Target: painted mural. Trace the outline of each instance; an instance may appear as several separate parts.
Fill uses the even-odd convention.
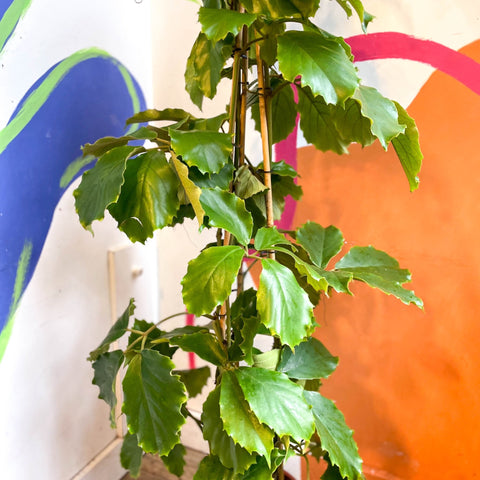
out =
[[[0,130],[0,237],[0,362],[6,347],[13,326],[15,313],[24,290],[31,278],[42,251],[56,205],[68,186],[83,170],[92,158],[82,158],[80,146],[106,135],[120,135],[125,132],[125,119],[146,106],[140,86],[125,67],[105,51],[93,47],[78,51],[54,65],[39,78],[25,94],[8,121]],[[32,2],[28,0],[15,0],[10,2],[0,1],[0,59],[19,21],[27,14]]]

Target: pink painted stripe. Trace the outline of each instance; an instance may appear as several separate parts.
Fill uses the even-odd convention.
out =
[[[449,75],[480,95],[480,63],[463,54],[443,45],[430,40],[423,40],[406,34],[395,32],[383,32],[371,34],[353,36],[345,40],[351,47],[355,62],[371,60],[395,58],[415,61],[429,65]]]
[[[196,358],[194,353],[192,352],[188,352],[188,361],[189,369],[195,369],[196,367]],[[186,325],[189,326],[193,326],[195,323],[195,316],[192,314],[187,314],[186,317]]]

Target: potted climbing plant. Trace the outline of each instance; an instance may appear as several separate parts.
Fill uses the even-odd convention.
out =
[[[311,222],[285,232],[274,225],[283,212],[287,195],[299,201],[303,192],[295,170],[281,158],[272,159],[272,145],[288,136],[300,115],[300,126],[307,141],[322,150],[346,153],[351,142],[367,146],[378,140],[386,150],[392,143],[412,190],[417,187],[421,156],[416,125],[401,106],[360,82],[348,43],[313,24],[312,18],[319,8],[319,0],[204,0],[197,13],[201,29],[187,61],[184,84],[193,102],[201,108],[204,97],[214,98],[219,81],[226,78],[231,82],[231,98],[224,114],[211,118],[200,118],[181,109],[149,110],[136,114],[126,122],[136,126],[127,136],[103,138],[83,147],[82,151],[99,159],[85,174],[74,194],[80,221],[87,229],[108,210],[120,228],[133,242],[145,242],[158,229],[174,226],[192,218],[200,229],[215,229],[217,238],[190,261],[181,285],[185,311],[205,320],[200,325],[164,330],[164,318],[156,323],[135,319],[133,299],[98,347],[89,354],[100,395],[111,407],[110,421],[115,425],[116,377],[123,370],[123,410],[128,428],[121,455],[123,465],[138,476],[143,451],[159,455],[172,473],[182,475],[185,450],[179,434],[188,417],[193,417],[210,451],[200,464],[194,479],[284,479],[284,462],[293,455],[325,459],[327,467],[322,479],[363,479],[362,464],[352,433],[333,401],[321,395],[321,382],[335,370],[338,361],[315,336],[314,306],[333,291],[349,295],[351,282],[361,282],[422,308],[421,299],[403,286],[411,277],[390,255],[371,246],[346,248],[340,229]],[[187,399],[199,393],[207,382],[210,369],[177,370],[173,361],[176,350],[193,352],[213,366],[214,388],[209,392],[199,419],[187,408]],[[252,115],[262,140],[262,158],[246,158],[247,115]],[[349,16],[356,13],[364,30],[372,19],[359,0],[336,0]],[[244,278],[253,263],[260,272],[256,288],[246,288]],[[261,350],[255,341],[258,336],[271,337],[269,348]],[[124,349],[110,347],[124,335],[126,340]]]

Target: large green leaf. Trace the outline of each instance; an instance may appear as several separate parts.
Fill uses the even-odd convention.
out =
[[[187,390],[189,397],[192,398],[200,394],[204,386],[206,385],[211,373],[208,366],[203,367],[185,370],[175,370],[174,374],[179,375],[181,380],[184,384]]]
[[[126,414],[128,430],[133,434],[137,434],[139,444],[145,452],[167,455],[180,440],[179,433],[181,426],[185,423],[185,419],[181,412],[181,407],[186,401],[185,388],[178,376],[171,375],[174,366],[170,359],[153,350],[144,350],[132,359],[129,365],[123,381],[124,401],[122,411]]]
[[[172,153],[171,161],[173,166],[184,189],[186,196],[190,202],[195,212],[197,220],[200,227],[203,223],[204,215],[205,213],[201,205],[200,200],[201,189],[188,177],[189,171],[188,167],[179,160],[178,159],[175,154]]]
[[[277,227],[274,226],[269,228],[265,227],[261,228],[257,232],[254,243],[255,249],[261,251],[272,247],[279,244],[290,245],[290,243],[285,237],[282,233],[278,232]]]
[[[202,173],[218,173],[229,161],[232,150],[232,141],[230,135],[218,132],[206,131],[199,130],[193,131],[186,131],[170,130],[172,146],[177,155],[181,155],[183,160],[189,165],[195,165]]]
[[[260,282],[257,297],[258,310],[262,321],[273,334],[278,335],[281,341],[293,348],[301,342],[312,328],[313,308],[305,291],[300,287],[291,271],[282,265],[271,259],[262,259],[262,265],[263,269],[260,278]]]
[[[244,25],[250,26],[255,20],[257,16],[253,14],[243,13],[231,10],[208,8],[200,7],[198,15],[199,21],[202,26],[202,30],[210,41],[216,42],[224,38],[230,33],[236,36]]]
[[[182,476],[184,471],[184,467],[186,464],[185,458],[186,453],[186,449],[183,444],[179,443],[170,451],[168,455],[161,457],[163,462],[167,468],[169,472],[178,477]]]
[[[120,195],[116,203],[110,205],[109,210],[113,217],[117,220],[119,229],[125,232],[132,241],[139,241],[143,243],[148,238],[153,236],[154,230],[162,228],[170,224],[178,209],[179,203],[177,194],[180,184],[175,172],[167,161],[163,152],[154,150],[141,155],[129,161],[125,173],[125,181],[122,187]]]
[[[220,413],[224,428],[228,435],[233,438],[234,442],[241,446],[250,453],[256,452],[268,458],[273,448],[273,432],[266,426],[262,424],[252,411],[243,394],[243,391],[239,384],[235,373],[231,371],[225,371],[222,376],[221,381],[220,406]]]
[[[110,329],[106,336],[102,341],[98,347],[90,353],[89,360],[93,361],[97,360],[100,355],[108,351],[110,347],[111,343],[117,340],[124,335],[128,327],[129,319],[133,314],[135,309],[134,299],[131,298],[127,307],[114,324]]]
[[[139,447],[137,435],[131,434],[127,432],[124,438],[121,449],[120,456],[120,460],[122,467],[128,470],[130,474],[133,478],[137,478],[140,474],[141,465],[144,451]]]
[[[405,269],[400,269],[398,261],[391,257],[383,251],[377,250],[370,245],[369,247],[353,247],[334,267],[340,271],[352,274],[353,278],[364,282],[373,287],[380,289],[385,293],[393,295],[406,304],[412,303],[423,309],[423,304],[422,300],[415,296],[413,291],[403,288],[402,285],[411,280],[410,272]]]
[[[294,82],[299,75],[302,77],[302,84],[310,87],[314,95],[321,95],[328,104],[343,104],[345,100],[353,95],[359,83],[355,68],[341,44],[332,38],[327,38],[319,33],[308,31],[288,31],[283,35],[278,37],[278,58],[280,70],[288,81]]]
[[[208,479],[223,480],[235,480],[235,476],[232,470],[225,467],[220,461],[218,457],[213,455],[209,455],[202,459],[199,465],[199,467],[192,480],[204,480]]]
[[[362,461],[358,454],[358,450],[352,435],[353,433],[346,424],[343,414],[339,411],[331,400],[327,399],[316,392],[304,391],[304,395],[307,401],[313,408],[313,413],[317,432],[321,440],[322,448],[328,452],[331,463],[338,466],[342,475],[350,480],[363,480],[362,469]]]
[[[83,174],[82,180],[79,186],[74,192],[76,210],[79,216],[81,224],[86,228],[90,226],[94,220],[100,220],[104,218],[104,212],[107,207],[118,199],[124,179],[124,174],[126,166],[127,160],[137,152],[139,147],[129,146],[120,146],[109,151],[102,155],[94,167]]]
[[[226,365],[227,357],[226,352],[219,343],[216,337],[211,332],[202,332],[196,333],[170,338],[170,344],[177,345],[183,350],[189,352],[193,352],[203,359],[215,365],[220,366]]]
[[[250,367],[242,367],[234,372],[246,399],[257,418],[264,424],[270,426],[278,436],[291,436],[299,442],[303,439],[308,441],[315,430],[313,415],[310,407],[304,399],[302,387],[293,382],[283,373],[262,368]]]
[[[294,352],[288,347],[285,347],[282,352],[279,364],[277,366],[277,371],[284,373],[291,378],[303,380],[327,378],[336,368],[338,363],[338,357],[334,357],[319,340],[312,337],[296,346]]]
[[[231,437],[225,432],[222,420],[220,416],[220,386],[217,386],[210,394],[204,404],[201,419],[204,425],[203,432],[204,439],[208,441],[211,453],[218,456],[222,464],[226,467],[233,470],[235,474],[243,472],[256,461],[255,455],[250,454],[246,449],[235,443]]]
[[[246,7],[248,11],[266,16],[274,19],[278,18],[294,16],[310,17],[314,15],[319,5],[319,0],[242,0],[242,4]]]
[[[234,235],[241,245],[247,246],[251,240],[253,227],[253,222],[252,215],[248,212],[242,199],[231,193],[218,189],[204,189],[201,194],[200,198],[200,202],[206,214],[209,218],[209,224],[214,227],[225,229]]]
[[[209,248],[200,253],[198,257],[189,262],[187,273],[181,282],[183,287],[182,291],[184,304],[186,305],[188,311],[198,316],[209,313],[218,305],[224,302],[231,292],[231,288],[242,263],[244,252],[243,248],[239,246],[220,246]]]
[[[314,95],[309,87],[304,87],[299,89],[299,101],[297,107],[300,114],[300,126],[307,142],[312,144],[318,149],[322,151],[332,151],[339,154],[343,154],[348,152],[347,148],[350,142],[342,137],[339,133],[333,117],[332,107],[326,103],[323,97]]]
[[[309,221],[298,229],[296,233],[297,240],[308,253],[311,259],[318,267],[325,268],[330,260],[341,251],[344,241],[342,233],[338,228],[331,226],[325,228],[314,222]]]
[[[352,97],[360,104],[361,114],[371,120],[371,131],[374,136],[379,139],[382,146],[386,150],[390,141],[405,131],[405,125],[399,124],[398,117],[398,113],[395,104],[390,100],[382,96],[375,88],[363,86],[359,86]]]
[[[418,174],[421,168],[423,157],[419,143],[419,134],[414,120],[408,114],[404,108],[396,102],[394,102],[399,114],[399,122],[406,125],[406,131],[392,140],[392,144],[396,152],[409,182],[411,192],[419,186]]]
[[[188,59],[185,74],[185,79],[186,89],[194,103],[201,109],[204,95],[211,99],[215,96],[218,84],[221,78],[221,72],[225,63],[231,52],[231,48],[226,41],[212,42],[204,33],[200,33],[195,41]]]
[[[99,398],[104,400],[110,406],[110,420],[112,428],[116,427],[115,408],[117,403],[116,388],[116,378],[124,357],[122,350],[115,350],[115,351],[105,353],[99,356],[97,360],[92,365],[95,372],[92,382],[100,388]]]

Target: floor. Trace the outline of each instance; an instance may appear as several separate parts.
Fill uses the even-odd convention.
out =
[[[151,455],[147,455],[143,457],[141,473],[137,480],[178,480],[178,477],[169,473],[164,466],[162,461],[157,457]],[[188,450],[185,458],[186,462],[184,473],[180,478],[182,480],[191,480],[197,469],[199,463],[205,454],[194,450]],[[124,480],[135,480],[128,474],[121,479]]]

